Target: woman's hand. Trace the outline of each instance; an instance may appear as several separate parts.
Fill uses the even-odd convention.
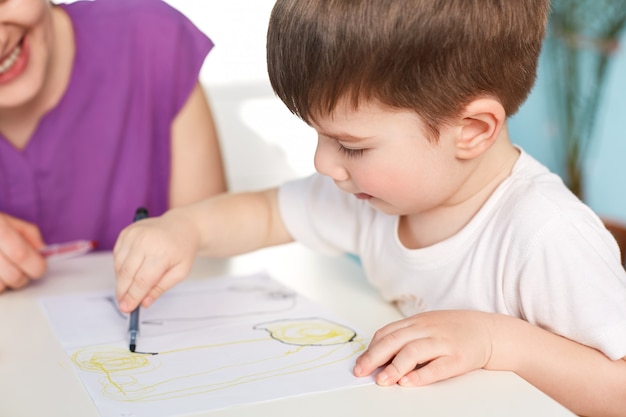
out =
[[[0,293],[8,289],[18,289],[27,285],[31,280],[40,278],[46,272],[46,262],[43,256],[39,253],[38,249],[44,246],[40,231],[36,225],[0,212]]]

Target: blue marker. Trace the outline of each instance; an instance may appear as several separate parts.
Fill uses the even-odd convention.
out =
[[[139,315],[140,307],[138,306],[131,312],[130,317],[129,326],[128,330],[129,334],[129,350],[135,353],[136,347],[137,336],[139,332]],[[147,209],[141,207],[136,210],[133,222],[135,222],[148,217],[148,213]]]

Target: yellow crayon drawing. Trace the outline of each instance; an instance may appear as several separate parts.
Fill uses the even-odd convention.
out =
[[[332,314],[263,273],[246,276],[213,278],[195,283],[184,283],[167,293],[148,309],[141,310],[137,352],[131,353],[128,348],[128,316],[119,312],[116,302],[110,291],[47,297],[41,300],[51,323],[102,417],[136,416],[164,417],[197,412],[315,392],[373,383],[373,379],[357,378],[351,373],[356,357],[365,350],[366,342],[356,331],[332,318]]]
[[[232,341],[161,352],[156,355],[151,355],[132,353],[126,348],[99,346],[78,349],[70,358],[81,370],[103,375],[99,380],[103,395],[114,401],[141,402],[178,398],[221,390],[249,383],[301,372],[342,362],[357,355],[365,349],[365,344],[351,329],[323,318],[280,320],[258,324],[253,328],[266,331],[265,337],[255,339]],[[227,353],[235,346],[248,345],[239,357]],[[174,371],[177,376],[160,379],[159,374],[171,376],[172,366],[178,367]],[[219,357],[222,362],[217,364],[211,362],[211,357]],[[232,361],[223,360],[230,356]],[[194,365],[186,368],[185,363]],[[259,352],[258,357],[253,354]]]

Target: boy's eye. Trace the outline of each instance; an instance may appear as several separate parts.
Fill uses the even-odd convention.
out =
[[[355,149],[347,148],[340,144],[339,143],[339,148],[338,150],[343,153],[349,157],[361,157],[365,151],[365,149]]]

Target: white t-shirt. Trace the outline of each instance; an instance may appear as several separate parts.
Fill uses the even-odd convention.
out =
[[[294,239],[319,251],[359,255],[368,279],[388,301],[394,303],[407,316],[430,310],[468,309],[505,314],[516,317],[585,345],[596,348],[615,360],[626,356],[626,272],[620,263],[618,246],[599,218],[567,189],[559,177],[523,151],[510,176],[501,184],[471,221],[455,235],[430,247],[414,250],[405,248],[398,239],[398,216],[385,214],[372,208],[368,203],[338,189],[330,179],[317,174],[287,183],[279,189],[279,203],[283,221]]]

